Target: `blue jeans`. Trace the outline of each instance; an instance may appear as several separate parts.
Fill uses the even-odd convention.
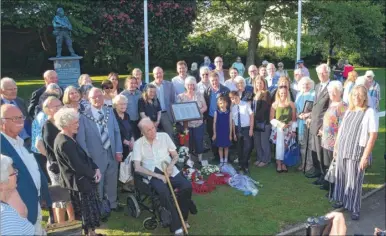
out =
[[[189,128],[189,150],[191,151],[195,150],[195,153],[198,154],[202,154],[204,151],[203,143],[204,141],[204,123],[199,126],[195,128]]]

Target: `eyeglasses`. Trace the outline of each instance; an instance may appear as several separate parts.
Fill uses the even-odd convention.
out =
[[[20,116],[16,117],[12,117],[8,118],[4,117],[0,119],[12,120],[10,121],[14,122],[18,122],[23,121],[27,118],[24,116]]]
[[[284,88],[287,89],[287,86],[279,86],[279,90],[280,89]]]
[[[18,170],[16,169],[15,168],[13,173],[9,175],[9,177],[16,176],[18,176]]]

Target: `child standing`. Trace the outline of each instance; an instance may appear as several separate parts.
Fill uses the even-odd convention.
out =
[[[253,117],[253,112],[249,103],[245,101],[241,101],[240,97],[238,92],[232,91],[229,95],[233,105],[231,109],[232,117],[232,128],[235,142],[237,140],[237,146],[239,158],[240,167],[240,171],[244,172],[245,174],[249,174],[248,166],[248,162],[250,157],[250,155],[252,148],[253,124],[254,115]]]
[[[232,131],[230,111],[227,109],[228,105],[227,99],[223,96],[221,96],[217,99],[217,103],[218,109],[214,112],[213,127],[213,135],[212,139],[215,143],[215,145],[219,148],[220,164],[228,163],[229,146],[231,145],[232,135]]]

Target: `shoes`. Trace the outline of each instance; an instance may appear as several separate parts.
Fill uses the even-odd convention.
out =
[[[239,161],[237,157],[233,162],[235,163],[239,163]]]
[[[321,184],[319,188],[322,190],[327,190],[328,192],[329,188],[329,183],[328,182],[324,180],[322,184]]]
[[[320,178],[318,179],[311,183],[314,185],[321,185],[322,184],[322,180]]]
[[[316,178],[320,177],[320,174],[314,173],[307,173],[306,172],[305,177],[310,178]]]
[[[185,225],[187,229],[191,229],[189,228],[191,227],[188,221],[185,221]]]
[[[358,212],[359,213],[352,212],[351,215],[351,219],[355,221],[359,220],[360,218],[360,213]]]
[[[182,228],[181,228],[177,230],[176,230],[174,235],[179,236],[183,236],[184,234],[184,233]]]
[[[340,202],[336,202],[331,206],[336,209],[344,207],[342,206],[344,205]]]
[[[124,208],[121,206],[119,205],[115,208],[110,209],[115,212],[122,212]]]

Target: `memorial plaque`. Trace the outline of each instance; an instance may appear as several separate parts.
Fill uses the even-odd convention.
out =
[[[176,122],[187,121],[202,119],[202,115],[200,112],[197,102],[193,101],[194,102],[189,102],[172,104],[172,113]]]
[[[58,75],[59,85],[64,88],[70,85],[72,85],[77,86],[78,80],[79,77],[81,73],[79,60],[83,58],[79,56],[71,57],[53,57],[48,59],[54,62],[54,68]]]
[[[307,102],[306,100],[303,108],[302,113],[308,113],[312,111],[313,103],[313,101],[307,100]]]

